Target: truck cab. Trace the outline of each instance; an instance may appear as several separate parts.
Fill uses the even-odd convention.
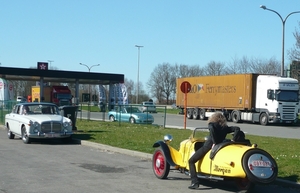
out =
[[[297,80],[291,78],[271,76],[264,75],[260,75],[257,80],[257,86],[256,107],[256,111],[261,112],[260,117],[260,123],[264,125],[268,123],[293,123],[297,122],[298,116],[297,116],[299,105],[299,99],[298,95],[299,91],[299,85]],[[264,121],[263,119],[267,119]]]

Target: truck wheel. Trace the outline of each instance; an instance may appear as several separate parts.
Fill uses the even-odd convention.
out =
[[[197,108],[196,107],[193,111],[193,119],[196,119],[194,120],[199,119],[199,109]]]
[[[268,115],[266,113],[262,113],[260,116],[260,124],[266,126],[268,123]]]
[[[187,111],[187,115],[186,115],[188,119],[192,119],[193,111],[193,109],[188,109]]]
[[[225,115],[225,116],[227,120],[228,121],[232,121],[232,116],[231,112],[227,112]]]
[[[206,119],[205,114],[205,109],[200,109],[200,111],[199,116],[200,120],[205,120]]]
[[[232,116],[230,117],[232,117],[232,121],[235,123],[239,123],[240,121],[240,112],[235,110],[235,111],[232,112]]]

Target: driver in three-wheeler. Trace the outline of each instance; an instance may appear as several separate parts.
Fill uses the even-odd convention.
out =
[[[233,140],[238,137],[237,133],[238,134],[241,128],[233,126],[231,127],[227,126],[227,123],[226,118],[223,114],[218,112],[219,113],[215,113],[211,116],[210,117],[208,121],[208,128],[210,133],[207,139],[204,143],[202,147],[197,150],[188,161],[190,170],[191,181],[191,185],[187,188],[191,189],[195,189],[199,187],[199,181],[197,176],[195,163],[203,158],[207,152],[215,146],[215,145],[220,143],[224,141],[228,133],[230,133],[234,132],[234,135]]]

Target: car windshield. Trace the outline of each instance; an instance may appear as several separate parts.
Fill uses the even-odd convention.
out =
[[[59,93],[57,95],[58,100],[59,99],[71,99],[72,97],[72,95],[71,94]]]
[[[141,113],[141,111],[136,107],[127,107],[125,108],[127,113]]]
[[[58,109],[57,106],[53,105],[43,104],[31,104],[29,105],[24,105],[22,109],[22,114],[26,115],[35,114],[51,114],[56,115],[60,114]]]

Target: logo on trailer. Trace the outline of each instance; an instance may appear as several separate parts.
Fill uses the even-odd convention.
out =
[[[197,91],[198,90],[199,93],[200,91],[205,89],[204,88],[203,84],[198,84],[197,89],[198,87]]]

